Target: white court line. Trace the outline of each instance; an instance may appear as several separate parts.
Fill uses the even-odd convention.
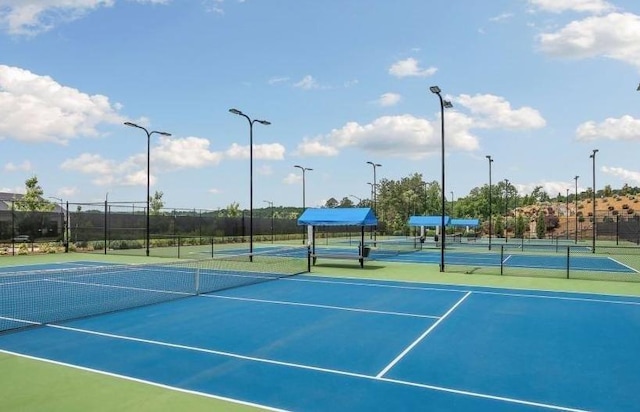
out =
[[[392,361],[381,371],[376,375],[377,378],[381,378],[394,366],[432,331],[445,319],[469,296],[471,295],[471,292],[468,292],[457,302],[439,319],[411,344]]]
[[[609,259],[620,265],[625,267],[631,270],[636,273],[640,273],[640,271],[636,270],[636,269],[621,262],[616,259],[609,257],[606,258]]]
[[[507,262],[513,255],[508,255],[502,262],[503,264]]]
[[[38,322],[31,321],[22,319],[14,318],[10,317],[0,316],[0,319],[11,321],[19,323],[25,323],[31,325],[42,325],[42,323]]]
[[[337,310],[365,313],[389,315],[408,317],[435,319],[439,319],[439,316],[408,313],[403,312],[385,311],[337,306],[317,304],[310,304],[298,302],[272,300],[238,297],[227,296],[211,294],[204,294],[200,297],[220,299],[226,299],[243,301],[285,305],[317,308]]]
[[[542,295],[531,294],[512,292],[501,292],[489,290],[475,289],[479,288],[501,290],[518,290],[501,287],[476,285],[459,285],[462,287],[475,288],[473,289],[457,289],[453,287],[444,287],[449,285],[443,285],[442,288],[433,286],[411,286],[361,282],[362,278],[343,278],[355,280],[351,282],[336,281],[321,279],[307,279],[291,277],[279,279],[281,281],[291,281],[300,282],[321,283],[339,285],[346,285],[395,289],[426,291],[434,291],[458,293],[465,293],[470,291],[476,294],[481,294],[503,296],[558,300],[576,301],[637,306],[640,305],[640,301],[623,301],[582,297],[564,296]],[[539,292],[545,292],[557,294],[590,295],[608,296],[624,298],[637,298],[637,296],[599,294],[594,292],[584,292],[549,290],[539,290]],[[397,281],[395,282],[414,283],[420,283],[413,281]],[[373,281],[380,281],[380,279],[363,279]]]
[[[186,350],[196,352],[216,355],[238,359],[294,368],[350,377],[414,387],[478,398],[536,407],[559,411],[570,412],[587,412],[586,410],[578,409],[531,401],[449,388],[380,377],[345,371],[331,369],[261,358],[214,350],[145,339],[106,333],[70,327],[58,325],[44,325],[53,328],[117,339]],[[0,349],[0,352],[10,353],[19,356],[27,356],[16,353],[8,352]],[[100,373],[108,374],[108,372],[99,372]],[[171,386],[166,388],[173,389]]]
[[[71,368],[107,376],[161,388],[178,392],[206,397],[219,400],[263,409],[274,412],[287,412],[287,410],[274,408],[268,406],[239,400],[197,391],[189,390],[167,385],[161,384],[155,382],[109,372],[91,368],[84,367],[68,363],[23,354],[0,349],[0,353],[4,353],[15,356],[33,360]]]

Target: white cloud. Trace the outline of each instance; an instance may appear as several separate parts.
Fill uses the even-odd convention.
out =
[[[78,188],[76,187],[62,187],[57,190],[57,194],[62,197],[65,198],[73,196],[78,193]]]
[[[293,173],[289,173],[283,180],[284,183],[289,184],[294,184],[301,183],[302,181],[302,174]]]
[[[630,184],[635,185],[640,184],[640,172],[636,171],[632,171],[617,167],[602,167],[601,171],[606,174],[617,177],[626,182]]]
[[[108,185],[113,186],[119,185],[128,186],[147,186],[147,163],[146,152],[134,155],[121,162],[104,158],[98,154],[84,153],[77,157],[65,160],[60,167],[64,170],[76,171],[81,173],[95,176],[92,182],[97,185],[102,186]],[[190,168],[199,168],[219,164],[224,154],[210,151],[208,140],[196,137],[174,138],[164,136],[159,139],[159,144],[151,149],[151,171],[149,179],[152,186],[157,180],[156,174],[170,170]]]
[[[40,76],[20,68],[0,65],[0,113],[4,113],[0,126],[0,135],[18,140],[32,142],[53,142],[65,145],[69,140],[83,136],[99,136],[97,128],[99,124],[119,124],[125,119],[117,113],[118,105],[112,105],[107,97],[102,95],[89,95],[72,88],[61,85],[48,76]]]
[[[215,165],[219,163],[223,157],[222,153],[213,152],[209,150],[210,143],[207,139],[195,137],[177,138],[163,136],[160,137],[158,146],[154,147],[151,154],[152,162],[164,169],[189,168],[198,168],[210,165]]]
[[[4,167],[4,170],[8,172],[23,171],[28,171],[32,170],[32,166],[30,162],[28,161],[23,161],[23,162],[19,164],[15,164],[12,162],[7,163]]]
[[[268,84],[271,85],[273,85],[289,81],[289,77],[284,77],[284,76],[282,77],[273,77],[268,80]]]
[[[429,121],[408,115],[383,116],[368,124],[362,125],[356,122],[349,122],[339,129],[335,129],[326,135],[312,139],[306,139],[298,146],[298,154],[303,155],[331,156],[338,154],[340,149],[356,147],[367,152],[390,156],[405,156],[412,159],[419,159],[429,155],[439,153],[441,145],[441,138],[439,132],[440,121],[436,120],[437,128]],[[466,151],[475,150],[479,147],[477,138],[468,132],[468,128],[471,124],[471,120],[464,115],[456,112],[449,112],[444,116],[447,127],[446,144],[450,149]]]
[[[115,4],[115,0],[39,0],[35,1],[17,0],[0,0],[0,28],[12,35],[35,35],[52,29],[62,23],[73,21],[101,7],[110,7]],[[166,4],[171,0],[134,0],[139,3]],[[223,0],[217,0],[218,4]]]
[[[294,84],[294,87],[304,89],[302,90],[307,90],[316,89],[320,87],[316,80],[310,75],[306,75],[303,79],[298,82]]]
[[[513,17],[513,13],[502,13],[502,14],[492,17],[489,20],[493,22],[497,22],[507,20]]]
[[[538,38],[540,49],[547,54],[563,58],[574,58],[581,59],[602,56],[627,63],[640,68],[640,16],[629,13],[613,13],[603,16],[595,16],[572,22],[554,33],[542,33]]]
[[[542,187],[543,191],[553,198],[559,193],[564,196],[566,195],[566,190],[570,188],[570,194],[574,194],[575,182],[576,181],[572,180],[570,182],[554,181],[541,181],[523,184],[514,184],[518,191],[519,195],[530,195],[536,187]],[[578,185],[578,191],[580,192],[586,189]]]
[[[527,106],[517,109],[513,109],[508,101],[502,97],[489,94],[471,96],[463,94],[454,99],[454,101],[470,110],[474,120],[474,127],[482,128],[486,128],[527,129],[537,129],[545,126],[546,122],[537,110]]]
[[[585,122],[578,127],[576,133],[578,140],[591,141],[601,138],[613,140],[633,140],[640,141],[640,120],[634,118],[628,115],[625,115],[618,119],[614,118],[606,118],[603,122],[599,123],[592,121]]]
[[[593,13],[597,14],[612,11],[616,8],[613,5],[603,0],[529,0],[529,4],[544,11],[555,13],[559,13],[569,11]]]
[[[393,106],[397,104],[401,99],[401,95],[396,93],[388,92],[389,93],[385,93],[380,96],[377,102],[380,106],[384,107]]]
[[[254,159],[271,160],[281,160],[284,158],[285,150],[284,146],[278,143],[274,143],[272,144],[265,144],[253,145],[253,153]],[[250,157],[249,146],[250,145],[242,146],[235,143],[225,152],[225,156],[232,159],[247,159]]]
[[[335,156],[339,154],[339,150],[336,148],[322,141],[322,138],[303,138],[303,141],[298,146],[296,153],[302,156]]]
[[[398,61],[393,64],[389,69],[389,74],[399,78],[406,77],[426,77],[431,76],[437,72],[437,68],[433,67],[430,67],[426,69],[420,68],[417,60],[413,58],[407,58],[407,59]]]

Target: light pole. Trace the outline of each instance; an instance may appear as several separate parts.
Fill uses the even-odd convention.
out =
[[[376,167],[382,167],[382,165],[371,161],[365,162],[373,167],[373,178],[374,176],[372,190],[373,212],[377,217],[377,186]],[[377,238],[377,227],[373,227],[372,230],[373,231],[374,245],[375,246]]]
[[[440,272],[444,272],[445,268],[444,256],[445,242],[445,205],[446,201],[445,192],[445,133],[444,108],[452,108],[453,106],[450,101],[443,100],[441,93],[441,89],[437,86],[431,86],[430,91],[438,96],[440,104],[441,114],[441,181],[442,185],[441,202],[441,243]]]
[[[351,194],[347,196],[352,197],[353,197],[353,198],[358,200],[358,205],[359,207],[362,203],[362,199],[361,198]]]
[[[567,188],[566,189],[566,238],[568,241],[569,237],[569,190],[571,189]]]
[[[505,178],[505,220],[504,224],[505,238],[505,243],[508,242],[508,194],[509,180]]]
[[[249,222],[250,252],[250,261],[253,261],[253,126],[256,122],[264,125],[268,125],[272,124],[269,121],[265,120],[252,119],[241,111],[237,109],[233,108],[228,110],[230,113],[241,116],[247,119],[249,124],[250,136],[249,146],[250,158],[250,217]]]
[[[306,198],[305,200],[306,194],[306,171],[311,171],[314,169],[305,167],[298,165],[294,165],[295,168],[299,168],[302,172],[302,178],[303,188],[302,192],[303,206],[303,214],[306,208]],[[304,226],[303,228],[303,237],[302,242],[304,245],[305,241],[306,233],[304,230]]]
[[[271,232],[271,242],[273,245],[274,241],[274,212],[273,203],[272,201],[264,200],[264,202],[265,202],[269,205],[271,213],[271,228],[270,226]]]
[[[575,244],[577,244],[578,240],[578,181],[579,177],[577,174],[574,178],[575,182],[575,197],[574,201],[575,205]]]
[[[491,173],[493,158],[489,155],[484,156],[488,159],[489,165],[489,194],[488,198],[489,208],[489,244],[488,249],[491,250],[492,227],[492,188]]]
[[[149,256],[150,240],[150,234],[149,230],[150,224],[150,139],[152,134],[158,134],[164,136],[171,136],[171,134],[166,132],[158,131],[149,131],[144,127],[143,127],[131,122],[125,122],[124,125],[141,129],[146,133],[147,139],[147,174],[146,209],[146,256]]]
[[[592,253],[595,253],[596,243],[596,189],[595,168],[596,154],[598,151],[598,149],[593,149],[590,158],[592,158],[592,174],[593,180],[592,203],[592,213],[593,217],[592,228]]]

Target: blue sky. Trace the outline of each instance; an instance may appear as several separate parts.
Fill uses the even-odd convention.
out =
[[[151,192],[162,190],[167,207],[218,209],[237,201],[243,209],[249,207],[249,122],[227,111],[235,107],[254,119],[269,120],[271,125],[254,124],[254,207],[302,205],[302,174],[295,164],[314,169],[306,173],[306,206],[322,205],[329,197],[369,197],[374,170],[366,161],[378,162],[377,178],[399,179],[418,172],[428,181],[440,181],[440,108],[438,98],[428,88],[437,84],[454,107],[446,111],[446,196],[457,198],[488,182],[488,155],[493,156],[492,181],[507,179],[523,194],[540,185],[552,196],[573,189],[578,174],[578,191],[591,187],[592,150],[596,148],[596,186],[640,186],[640,91],[640,5],[637,1],[571,0],[324,0],[0,0],[0,191],[23,192],[25,179],[37,175],[46,195],[74,202],[114,201],[144,201],[146,190],[146,133],[122,124],[127,121],[173,135],[151,137]]]

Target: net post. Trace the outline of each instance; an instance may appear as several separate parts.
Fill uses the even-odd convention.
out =
[[[179,235],[177,238],[177,256],[179,260],[180,257],[180,246],[181,240]]]
[[[309,245],[307,245],[307,272],[311,273],[311,246]]]
[[[501,277],[503,275],[504,259],[504,245],[501,245],[500,248],[500,273]]]
[[[195,276],[195,295],[199,295],[200,293],[200,268],[198,267],[196,267]]]

